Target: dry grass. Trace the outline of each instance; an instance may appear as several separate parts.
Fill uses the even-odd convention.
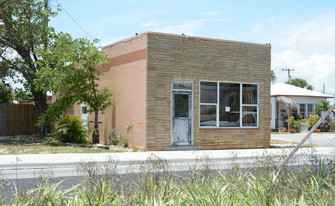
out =
[[[119,152],[134,151],[131,149],[126,149],[119,147],[109,150],[103,148],[99,148],[86,145],[69,144],[65,144],[61,143],[53,137],[45,137],[26,135],[19,136],[12,136],[14,137],[2,136],[0,138],[0,155],[9,155],[32,154],[44,154],[67,153],[112,153]]]

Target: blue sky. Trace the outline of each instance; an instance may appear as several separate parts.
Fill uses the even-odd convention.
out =
[[[272,67],[277,77],[277,83],[287,81],[287,72],[282,71],[282,67],[295,68],[292,76],[306,79],[314,86],[315,90],[320,92],[324,83],[326,84],[326,93],[335,94],[335,1],[327,0],[314,1],[310,0],[282,0],[278,1],[260,0],[233,0],[229,1],[221,0],[178,0],[161,1],[145,0],[95,0],[51,0],[50,5],[60,4],[90,35],[101,40],[101,44],[105,45],[132,36],[136,33],[142,33],[148,31],[152,31],[191,35],[205,37],[251,42],[272,44]],[[73,22],[66,12],[62,10],[50,23],[56,30],[68,33],[75,37],[85,37],[90,38],[82,29]]]

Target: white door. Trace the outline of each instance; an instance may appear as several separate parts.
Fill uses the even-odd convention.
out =
[[[191,145],[191,134],[192,126],[191,122],[192,118],[192,92],[186,92],[174,91],[173,94],[173,99],[172,120],[172,144],[177,146],[178,145]]]
[[[83,120],[84,124],[87,124],[88,122],[88,107],[86,103],[81,103],[81,108],[80,106],[81,110],[81,119]]]

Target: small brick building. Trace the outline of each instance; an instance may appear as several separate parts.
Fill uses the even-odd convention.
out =
[[[162,150],[191,148],[198,149],[258,148],[270,147],[270,80],[271,46],[267,44],[259,44],[180,35],[151,32],[147,32],[103,47],[103,52],[109,55],[109,64],[101,70],[103,74],[99,83],[102,87],[107,86],[114,93],[115,105],[107,109],[99,116],[100,126],[100,143],[107,143],[106,132],[116,127],[117,133],[124,134],[128,139],[130,144],[141,146],[149,150]],[[127,135],[125,128],[127,123],[131,123],[133,127]],[[74,108],[73,114],[81,115],[85,118],[85,114],[80,114],[79,108]],[[93,115],[89,115],[89,120],[93,119]]]

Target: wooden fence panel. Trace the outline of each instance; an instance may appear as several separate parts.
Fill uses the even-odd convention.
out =
[[[10,135],[9,130],[9,104],[0,104],[0,135]]]
[[[37,134],[38,132],[38,128],[36,125],[38,117],[38,114],[37,109],[35,105],[27,104],[20,104],[16,105],[12,104],[11,106],[10,104],[9,121],[9,127],[10,135],[28,135]]]

